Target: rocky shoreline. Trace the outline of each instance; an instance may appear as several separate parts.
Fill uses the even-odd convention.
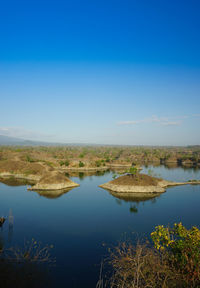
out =
[[[145,185],[135,183],[131,185],[122,184],[118,184],[114,183],[117,182],[114,180],[104,184],[98,186],[100,187],[107,190],[119,193],[120,194],[135,194],[143,196],[141,197],[148,196],[154,193],[163,193],[167,190],[165,189],[172,186],[186,185],[190,184],[191,185],[195,185],[200,184],[200,181],[196,181],[178,182],[174,182],[161,179],[153,177],[147,176],[156,182],[152,185],[145,184]],[[140,176],[144,176],[141,173]],[[117,179],[124,177],[122,176]]]
[[[116,179],[104,184],[98,186],[102,188],[120,194],[137,194],[137,196],[148,197],[152,194],[158,193],[164,193],[168,187],[172,186],[185,185],[193,185],[200,184],[200,179],[199,181],[193,180],[185,182],[174,182],[161,179],[138,173],[135,179],[130,175],[121,176]],[[74,188],[80,185],[72,181],[65,175],[63,170],[53,170],[50,169],[43,172],[43,174],[36,174],[38,175],[15,172],[0,172],[0,179],[8,179],[25,180],[34,186],[28,187],[28,190],[41,191],[49,191],[64,190]],[[77,169],[78,172],[86,170],[87,169]],[[124,182],[120,183],[121,179],[125,179]],[[87,171],[92,171],[88,169]],[[122,177],[129,177],[125,178]]]
[[[61,190],[65,190],[71,188],[77,187],[80,185],[72,181],[62,173],[61,172],[53,171],[48,171],[50,172],[46,172],[44,176],[33,175],[17,174],[4,172],[0,174],[0,178],[7,180],[11,179],[20,180],[25,180],[34,186],[28,187],[28,190],[50,191]]]

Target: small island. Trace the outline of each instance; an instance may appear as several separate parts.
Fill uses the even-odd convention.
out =
[[[49,173],[46,173],[36,184],[29,188],[27,189],[30,190],[34,190],[34,191],[38,190],[42,191],[43,190],[52,191],[59,190],[63,190],[71,188],[77,187],[80,185],[72,181],[68,178],[62,173],[57,171],[53,171]]]
[[[167,187],[180,185],[193,184],[200,184],[200,181],[196,180],[192,180],[185,182],[176,182],[168,181],[163,179],[150,176],[145,174],[141,174],[136,171],[135,170],[134,174],[128,173],[125,175],[119,177],[107,183],[98,186],[105,189],[111,191],[122,194],[122,193],[127,194],[130,196],[130,194],[137,194],[137,196],[141,195],[141,197],[148,197],[151,193],[155,194],[156,193],[157,194],[165,192]]]
[[[0,178],[1,182],[7,183],[11,185],[16,185],[19,181],[19,185],[25,183],[23,184],[28,184],[33,185],[27,189],[29,190],[51,191],[60,190],[64,190],[80,186],[78,184],[72,181],[66,176],[64,172],[57,170],[50,166],[46,165],[42,162],[37,163],[33,162],[33,163],[20,160],[16,160],[6,160],[0,162]]]

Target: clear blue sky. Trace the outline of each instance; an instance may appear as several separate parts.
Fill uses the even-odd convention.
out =
[[[200,1],[169,0],[105,1],[62,1],[58,0],[38,1],[8,1],[0,1],[0,134],[30,139],[71,143],[78,142],[108,144],[177,145],[200,144],[200,16]]]

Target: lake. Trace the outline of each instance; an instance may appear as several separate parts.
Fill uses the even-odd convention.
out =
[[[102,260],[107,254],[108,247],[115,245],[121,240],[135,238],[135,235],[142,238],[149,235],[156,225],[162,224],[166,225],[181,221],[188,229],[192,225],[199,226],[200,212],[199,206],[200,202],[200,185],[194,185],[178,186],[170,188],[158,197],[144,201],[140,201],[137,199],[119,199],[111,195],[109,192],[98,187],[99,185],[112,180],[113,172],[108,172],[102,175],[85,176],[81,173],[79,177],[72,177],[72,180],[80,184],[80,187],[73,189],[57,198],[50,198],[44,197],[33,191],[27,191],[26,186],[10,186],[0,183],[0,215],[8,216],[10,209],[14,217],[14,222],[13,229],[9,229],[8,220],[4,223],[3,227],[0,231],[0,240],[3,244],[6,247],[23,245],[24,241],[29,240],[33,238],[42,242],[43,245],[49,244],[54,246],[51,252],[53,257],[56,257],[56,265],[51,268],[51,279],[52,287],[88,287],[86,288],[95,287],[99,277],[100,264]],[[155,167],[154,166],[143,167],[144,172],[163,177],[164,179],[178,181],[186,181],[190,179],[200,179],[200,169],[194,168],[169,168],[162,166]]]

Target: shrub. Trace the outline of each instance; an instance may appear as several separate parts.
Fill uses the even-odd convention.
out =
[[[79,167],[84,167],[86,165],[81,161],[79,161]]]
[[[112,274],[106,281],[109,285],[100,287],[123,288],[133,288],[154,287],[173,288],[177,287],[181,288],[196,287],[200,287],[200,231],[197,227],[193,227],[190,229],[186,229],[181,223],[177,224],[175,222],[173,228],[165,227],[163,225],[157,226],[151,234],[151,237],[153,241],[154,247],[150,246],[149,243],[141,245],[139,242],[135,247],[132,243],[126,241],[121,243],[116,247],[109,251],[108,263],[111,268]],[[103,283],[104,279],[100,279],[98,283]]]
[[[69,164],[70,164],[68,160],[67,159],[64,163],[65,166],[69,166]]]
[[[132,175],[136,175],[138,173],[138,169],[135,167],[130,167],[130,170],[129,168],[128,173],[130,173]]]
[[[162,225],[156,227],[154,232],[151,233],[151,237],[154,243],[155,249],[163,251],[167,254],[169,260],[176,268],[182,274],[185,281],[191,287],[195,287],[196,284],[200,285],[200,231],[197,227],[193,227],[189,230],[184,227],[182,223],[176,224],[176,222],[171,230],[169,227],[165,227]]]
[[[168,264],[166,259],[164,257],[160,257],[159,253],[155,250],[150,248],[146,245],[142,245],[138,243],[135,247],[130,243],[124,242],[113,249],[110,254],[109,263],[112,268],[112,277],[108,280],[109,284],[108,288],[109,287],[116,288],[125,288],[161,287],[176,287],[179,278]],[[172,283],[175,276],[176,278],[176,283]]]
[[[101,160],[97,160],[95,163],[96,167],[100,167],[102,163],[102,161]]]
[[[32,163],[36,161],[29,155],[26,155],[26,161]]]
[[[116,179],[117,178],[117,174],[115,174],[111,177],[114,179]]]
[[[61,161],[59,162],[60,166],[66,165],[64,166],[69,166],[69,161],[67,160],[65,161]]]
[[[64,161],[60,161],[59,163],[61,167],[62,166],[64,165]]]

